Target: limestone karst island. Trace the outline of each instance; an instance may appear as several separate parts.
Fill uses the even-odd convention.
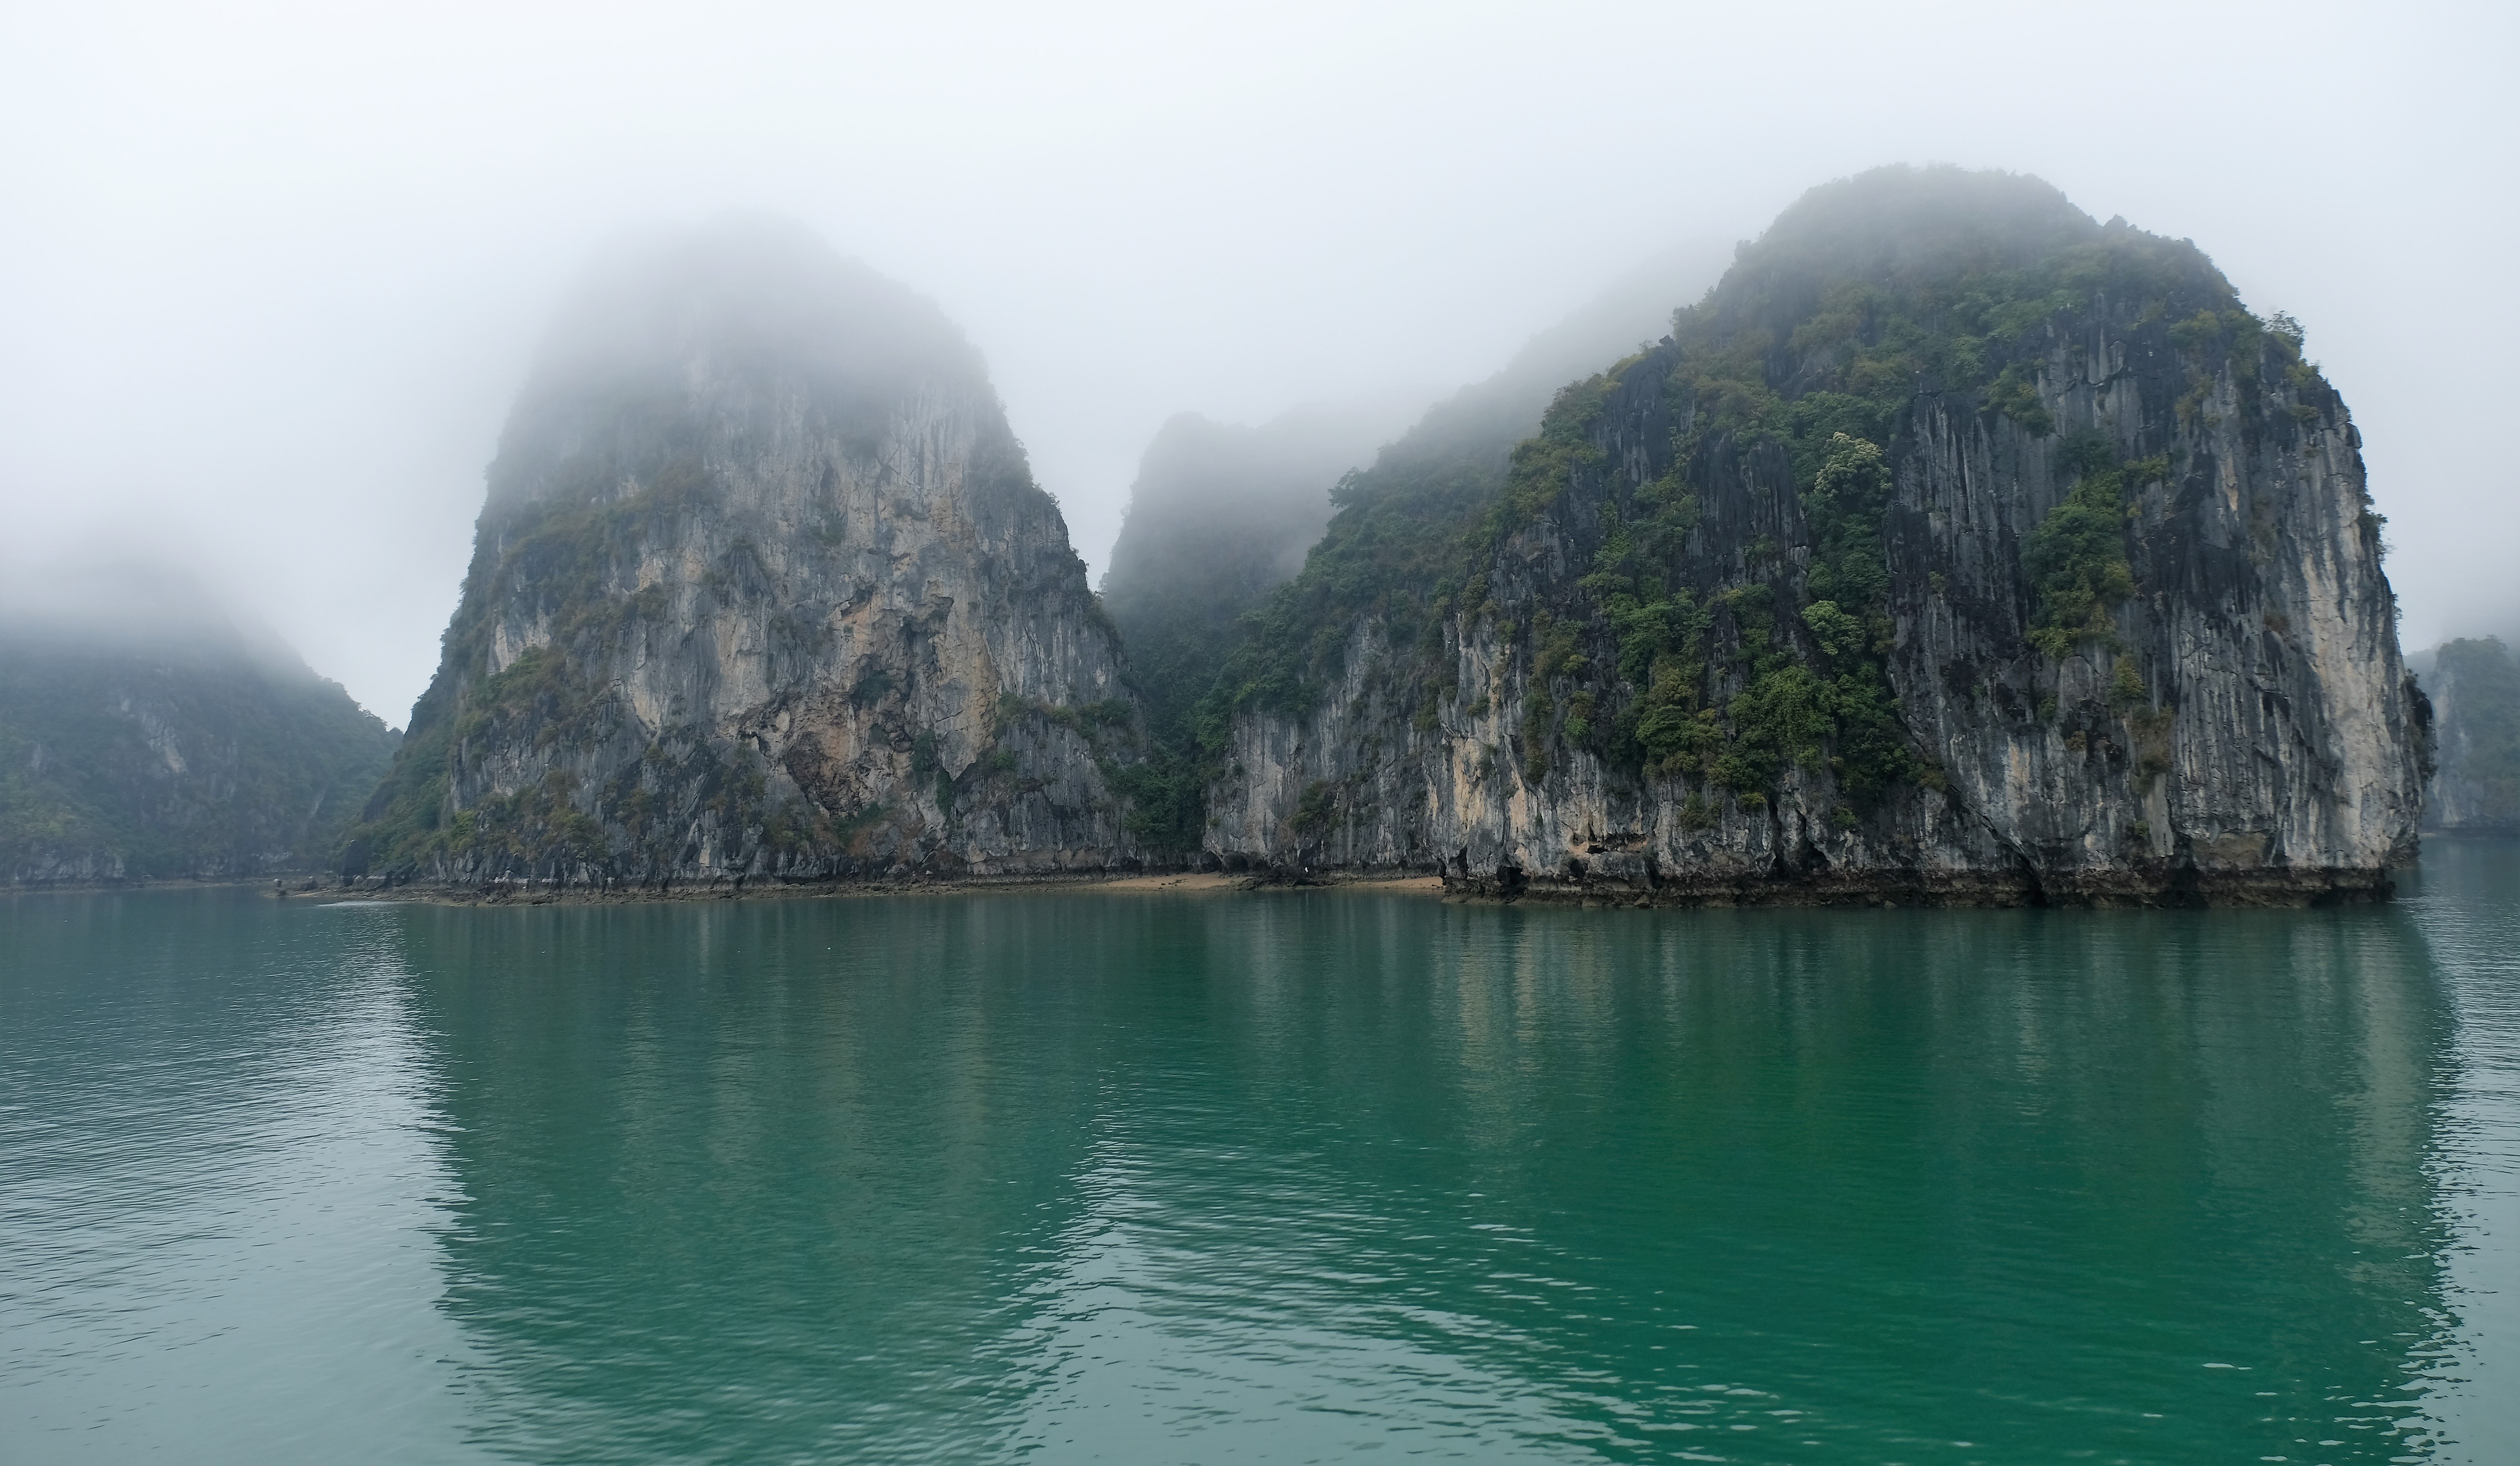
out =
[[[1774,222],[1703,295],[1570,326],[1416,422],[1353,414],[1326,457],[1183,422],[1166,429],[1099,599],[1053,496],[1036,483],[974,346],[932,304],[792,225],[725,222],[608,254],[560,310],[502,436],[440,665],[379,782],[357,788],[377,740],[306,692],[234,711],[251,678],[190,700],[151,692],[199,672],[65,660],[30,631],[11,654],[5,847],[11,879],[279,875],[387,890],[616,893],[1211,870],[1281,880],[1432,874],[1460,895],[1655,902],[2291,903],[2381,895],[2413,854],[2437,754],[2431,707],[2403,660],[2357,428],[2288,317],[2252,314],[2198,245],[2088,216],[2050,186],[2021,175],[1892,167],[1815,189]],[[2442,663],[2497,718],[2493,649]],[[97,785],[127,763],[159,792],[138,801]],[[2447,803],[2473,819],[2492,798],[2468,776]],[[325,743],[320,796],[294,744]]]
[[[1006,39],[1074,9],[1001,10],[936,54],[1013,98],[999,111],[896,83],[886,35],[928,12],[839,8],[852,71],[826,55],[776,134],[877,94],[859,143],[895,160],[759,191],[809,219],[659,203],[578,229],[519,207],[510,233],[392,205],[395,151],[357,118],[403,106],[382,63],[327,107],[327,200],[396,243],[245,262],[223,234],[125,240],[75,208],[0,230],[61,246],[5,296],[0,480],[45,561],[0,543],[0,1466],[1336,1462],[2502,1466],[2520,1446],[2520,679],[2509,588],[2446,574],[2512,517],[2495,481],[2491,291],[2457,272],[2456,352],[2417,268],[2452,203],[2425,199],[2371,280],[2343,256],[2384,181],[2330,187],[2344,144],[2288,164],[2305,114],[2349,138],[2342,94],[2228,65],[2262,127],[2192,126],[2204,162],[2138,155],[2147,121],[2059,97],[2139,188],[2058,144],[2054,176],[1903,164],[1725,201],[1694,162],[1640,203],[1576,169],[1373,136],[1355,114],[1427,83],[1376,66],[1370,96],[1299,95],[1353,166],[1273,192],[1176,97],[1159,107],[1160,198],[1099,191],[1127,170],[1058,124],[1064,59]],[[703,135],[710,14],[566,16],[570,55],[422,95],[433,118],[525,87],[557,117],[585,60],[658,22],[692,53],[652,59],[621,176],[679,158],[730,192],[777,174],[778,146]],[[77,326],[141,343],[111,360],[17,338],[83,248],[114,288]],[[1652,104],[1670,153],[1728,148],[1694,49]],[[219,280],[217,352],[184,351],[166,280]],[[523,140],[537,210],[622,186],[541,164]],[[547,10],[506,7],[479,45],[514,66]],[[1427,223],[1455,191],[1494,212],[1497,241]],[[135,522],[76,553],[80,494]],[[1129,18],[1128,59],[1152,31],[1209,23],[1182,6]],[[108,480],[152,453],[172,466],[154,501]],[[1798,78],[1788,101],[1847,132],[1855,113]],[[1181,69],[1175,90],[1233,87],[1224,62]],[[280,38],[245,82],[286,90]],[[262,169],[256,130],[204,128]]]

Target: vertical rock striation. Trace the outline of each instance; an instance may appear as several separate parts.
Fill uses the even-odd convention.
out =
[[[1133,759],[1139,715],[1122,686],[1116,637],[1093,598],[1055,501],[1035,485],[977,355],[930,304],[785,226],[742,222],[626,252],[600,269],[562,316],[504,434],[439,673],[415,709],[410,739],[345,854],[348,872],[463,882],[521,878],[589,882],[1004,873],[1097,868],[1130,858],[1122,805],[1104,777]]]
[[[2356,429],[2285,317],[2256,318],[2195,246],[2091,220],[2035,179],[1893,168],[1814,191],[1754,245],[1663,342],[1565,390],[1494,494],[1432,507],[1362,481],[1282,606],[1311,607],[1309,635],[1248,654],[1211,805],[1210,847],[1232,865],[1439,868],[1460,891],[1697,900],[2292,901],[2386,894],[2389,867],[2412,858],[2430,718],[2403,664]]]

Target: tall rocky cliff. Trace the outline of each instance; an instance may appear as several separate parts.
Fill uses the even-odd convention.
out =
[[[1779,219],[1659,344],[1565,389],[1497,485],[1430,483],[1391,456],[1349,484],[1323,546],[1268,609],[1273,631],[1238,652],[1209,797],[1208,848],[1234,866],[1440,868],[1455,889],[1651,899],[2296,900],[2377,894],[2413,849],[2429,733],[2428,705],[2405,674],[2355,427],[2285,317],[2257,318],[2194,245],[2090,219],[2036,179],[1891,168],[1816,190]]]
[[[0,597],[0,885],[182,878],[256,878],[322,869],[393,754],[399,736],[274,639],[240,627],[198,584],[162,567],[126,564],[13,574]]]
[[[2520,833],[2520,661],[2499,638],[2456,639],[2433,650],[2422,681],[2437,713],[2438,765],[2426,806],[2425,830],[2449,833]]]
[[[977,355],[931,305],[785,225],[728,223],[623,252],[599,269],[561,317],[492,463],[472,559],[435,679],[414,711],[410,737],[344,858],[348,873],[465,882],[523,878],[592,883],[1097,869],[1131,857],[1125,803],[1110,785],[1134,761],[1140,715],[1122,685],[1117,638],[1094,600],[1055,501],[1035,485]]]
[[[1165,422],[1146,450],[1102,589],[1102,601],[1125,639],[1135,677],[1148,690],[1190,690],[1213,670],[1235,619],[1295,573],[1331,514],[1330,486],[1408,423],[1409,408],[1423,403],[1395,396],[1343,403],[1307,405],[1255,426],[1219,423],[1193,413],[1182,413]],[[1186,708],[1153,708],[1160,734],[1176,735]]]
[[[1344,411],[1299,410],[1255,429],[1225,429],[1192,417],[1177,418],[1150,443],[1104,586],[1104,600],[1126,640],[1137,686],[1145,693],[1155,749],[1132,786],[1141,797],[1132,821],[1173,858],[1199,851],[1205,838],[1208,786],[1238,687],[1278,650],[1317,634],[1321,623],[1310,598],[1268,600],[1317,551],[1344,563],[1359,517],[1339,517],[1324,542],[1325,521],[1353,487],[1348,466],[1374,461],[1363,479],[1377,500],[1425,506],[1475,503],[1501,489],[1513,444],[1537,430],[1553,392],[1567,378],[1659,331],[1672,299],[1699,291],[1720,273],[1717,251],[1699,243],[1663,249],[1610,284],[1581,308],[1529,339],[1500,371],[1435,404],[1395,439],[1382,430],[1393,403],[1349,405]]]

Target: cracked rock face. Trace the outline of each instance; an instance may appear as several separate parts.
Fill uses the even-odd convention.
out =
[[[347,868],[405,878],[592,882],[1003,873],[1102,867],[1130,854],[1102,763],[1127,757],[1136,710],[1120,684],[1117,641],[1093,600],[1056,502],[1036,486],[976,355],[928,302],[774,225],[729,225],[633,252],[602,269],[562,318],[502,441],[442,669],[415,713],[411,745],[370,810]]]
[[[1612,370],[1529,516],[1464,564],[1478,592],[1419,587],[1433,629],[1394,634],[1396,596],[1353,620],[1308,708],[1241,710],[1210,796],[1210,849],[1230,866],[1441,869],[1454,890],[1634,900],[2302,901],[2386,894],[2389,868],[2411,860],[2422,804],[2430,711],[2404,667],[2356,430],[2336,392],[2272,336],[2256,333],[2199,255],[2199,289],[2221,290],[2228,346],[2142,300],[2092,288],[2022,329],[2011,397],[1918,377],[1880,400],[1886,495],[1874,554],[1889,573],[1868,637],[1912,772],[1873,791],[1851,789],[1844,737],[1787,750],[1771,782],[1726,785],[1712,755],[1644,759],[1606,733],[1646,694],[1610,672],[1623,650],[1596,574],[1619,557],[1613,538],[1684,488],[1693,514],[1656,570],[1703,613],[1704,690],[1688,703],[1713,727],[1736,728],[1757,672],[1778,655],[1832,669],[1816,594],[1813,480],[1776,433],[1706,427],[1716,404],[1672,339]],[[2025,545],[2080,480],[2076,462],[2128,464],[2119,547],[2133,586],[2064,646],[2034,644],[2044,593],[2024,565]],[[1847,388],[1840,347],[1791,348],[1791,317],[1759,338],[1779,401]],[[2053,226],[2068,242],[2112,237],[2078,214]]]

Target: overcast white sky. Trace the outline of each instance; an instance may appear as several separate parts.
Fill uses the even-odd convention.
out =
[[[2520,335],[2513,288],[2520,25],[2509,4],[2026,4],[1020,5],[117,3],[5,4],[0,22],[0,553],[24,560],[122,542],[195,565],[396,725],[431,671],[500,422],[548,310],[589,248],[617,229],[742,208],[786,211],[939,301],[985,352],[1018,431],[1099,578],[1142,447],[1173,411],[1255,421],[1299,401],[1410,382],[1444,388],[1481,376],[1615,273],[1674,240],[1748,237],[1810,185],[1884,161],[1951,161],[2040,173],[2091,212],[2201,243],[2258,309],[2291,309],[2362,423],[2412,648],[2463,631],[2520,626],[2520,523],[2501,356]]]

